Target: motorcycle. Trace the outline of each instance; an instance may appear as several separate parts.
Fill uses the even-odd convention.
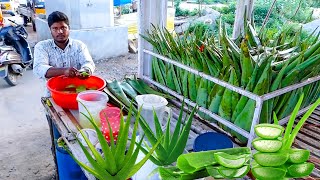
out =
[[[26,30],[23,26],[16,23],[14,20],[7,19],[14,24],[4,27],[0,29],[0,43],[0,78],[4,78],[9,85],[14,86],[18,84],[18,77],[22,75],[26,68],[32,67],[32,61],[33,57],[32,56],[31,49],[27,41],[28,34]]]

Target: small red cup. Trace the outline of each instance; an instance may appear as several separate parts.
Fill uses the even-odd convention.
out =
[[[102,132],[108,142],[110,142],[110,133],[108,124],[107,120],[108,120],[112,130],[114,139],[116,142],[120,126],[120,109],[116,107],[106,107],[106,108],[100,111],[100,117]]]

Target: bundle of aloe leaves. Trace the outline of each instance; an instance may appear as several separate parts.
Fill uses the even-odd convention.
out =
[[[153,51],[161,55],[188,66],[206,74],[224,81],[260,96],[274,91],[303,81],[309,78],[319,76],[320,74],[320,43],[319,39],[320,33],[316,34],[314,32],[303,40],[301,34],[302,28],[294,36],[290,36],[290,31],[293,27],[284,28],[274,35],[274,39],[269,39],[265,37],[266,32],[261,32],[258,36],[252,23],[246,21],[244,34],[234,41],[227,35],[224,24],[220,21],[219,26],[219,31],[217,36],[213,36],[200,26],[193,29],[193,31],[187,31],[181,36],[174,36],[165,28],[154,27],[150,30],[142,37],[153,46]],[[152,71],[154,80],[189,99],[201,106],[242,128],[248,131],[250,130],[255,108],[255,101],[198,76],[178,67],[158,59],[154,58],[152,62]],[[260,118],[260,123],[272,123],[272,112],[276,112],[279,118],[283,118],[287,116],[291,113],[301,94],[307,95],[302,104],[302,108],[314,102],[320,95],[320,80],[297,90],[295,90],[264,102]],[[235,135],[245,144],[246,139],[240,135],[221,125],[221,127]],[[205,119],[215,121],[202,114],[198,114]]]

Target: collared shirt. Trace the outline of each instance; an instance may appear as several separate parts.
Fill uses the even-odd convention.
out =
[[[42,79],[46,82],[46,78],[45,76],[49,68],[54,67],[58,68],[73,67],[79,70],[83,68],[87,68],[93,73],[95,69],[95,65],[89,52],[86,45],[82,42],[78,40],[70,39],[69,37],[69,41],[67,45],[64,50],[60,48],[55,44],[53,39],[44,40],[37,43],[34,49],[34,58],[33,71],[35,75]],[[45,95],[47,97],[51,96],[47,89]]]

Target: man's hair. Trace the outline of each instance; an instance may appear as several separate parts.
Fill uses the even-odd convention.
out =
[[[48,17],[48,23],[49,27],[51,27],[53,23],[59,22],[63,21],[64,22],[69,26],[69,20],[66,14],[63,13],[59,11],[55,11],[51,13]]]

